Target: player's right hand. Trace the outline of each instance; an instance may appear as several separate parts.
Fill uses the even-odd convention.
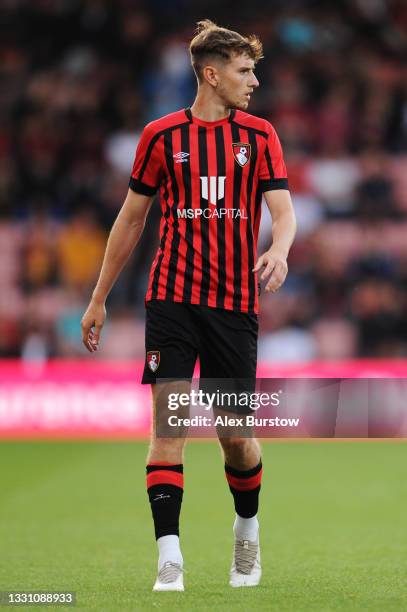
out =
[[[82,337],[83,343],[89,352],[94,352],[98,350],[101,331],[106,318],[106,309],[104,303],[98,303],[91,301],[85,313],[82,318],[81,324],[82,330]]]

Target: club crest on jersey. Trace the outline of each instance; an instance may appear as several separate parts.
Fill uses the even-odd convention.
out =
[[[153,373],[156,372],[159,366],[160,362],[160,351],[148,351],[147,354],[147,364],[149,368]]]
[[[242,168],[249,162],[251,154],[251,145],[247,143],[243,143],[239,142],[240,143],[232,143],[233,154],[236,161]]]

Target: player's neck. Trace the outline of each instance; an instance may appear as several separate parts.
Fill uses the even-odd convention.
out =
[[[228,117],[230,113],[230,109],[226,107],[222,101],[211,96],[206,95],[204,92],[198,92],[197,96],[191,108],[192,115],[197,118],[203,121],[210,122],[219,121]]]

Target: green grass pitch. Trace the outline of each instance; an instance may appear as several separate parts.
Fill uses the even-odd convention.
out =
[[[406,475],[407,444],[387,442],[283,442],[263,444],[264,482],[261,494],[261,531],[263,578],[260,588],[233,590],[227,585],[232,546],[232,499],[225,482],[219,450],[214,442],[190,442],[187,448],[185,463],[185,493],[182,514],[182,545],[185,563],[185,593],[151,593],[156,567],[156,549],[145,488],[144,468],[146,443],[68,442],[0,443],[0,590],[76,590],[78,609],[99,611],[168,610],[254,611],[259,610],[324,610],[371,610],[390,611],[407,609],[406,567],[407,497]],[[33,606],[18,609],[51,609]]]

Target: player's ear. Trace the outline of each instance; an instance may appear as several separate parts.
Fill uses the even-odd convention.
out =
[[[219,76],[218,71],[215,66],[208,65],[203,68],[203,76],[205,81],[209,83],[212,87],[216,88],[218,86],[219,80]]]

